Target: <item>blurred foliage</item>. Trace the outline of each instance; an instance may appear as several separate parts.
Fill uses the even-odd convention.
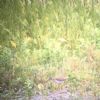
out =
[[[100,66],[100,12],[99,14],[100,8],[100,0],[0,0],[0,93],[2,93],[6,90],[12,91],[16,91],[20,90],[23,86],[25,90],[27,90],[26,94],[30,94],[32,88],[35,91],[42,91],[49,88],[49,89],[54,90],[56,86],[49,80],[50,82],[45,81],[52,77],[59,76],[64,74],[64,76],[68,76],[68,80],[66,81],[64,85],[68,85],[73,88],[80,86],[84,87],[84,81],[88,81],[93,82],[95,79],[95,84],[91,85],[93,86],[93,90],[100,81],[97,81],[99,76],[100,76],[99,72]],[[48,84],[46,87],[43,85]]]

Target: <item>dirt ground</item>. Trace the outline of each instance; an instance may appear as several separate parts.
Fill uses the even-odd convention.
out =
[[[14,100],[100,100],[100,96],[93,96],[93,94],[92,94],[88,92],[89,93],[80,94],[79,92],[71,93],[66,89],[61,90],[57,91],[47,94],[49,95],[44,95],[40,94],[42,95],[38,94],[34,96],[28,97],[27,98],[23,96],[24,97],[20,97],[16,99],[11,99]]]
[[[80,93],[79,91],[72,92],[70,91],[66,88],[60,90],[56,90],[55,92],[50,92],[46,95],[40,94],[38,93],[32,96],[30,96],[30,97],[25,95],[25,91],[20,90],[17,95],[16,93],[16,96],[12,96],[14,97],[10,96],[9,98],[1,98],[0,96],[0,100],[100,100],[100,95],[98,96],[94,96],[92,92],[90,91],[84,93]]]

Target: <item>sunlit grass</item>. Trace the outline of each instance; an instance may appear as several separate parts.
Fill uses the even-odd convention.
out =
[[[77,91],[86,92],[88,87],[95,95],[100,95],[99,85],[100,81],[99,77],[100,75],[100,67],[100,20],[99,16],[100,16],[99,12],[100,8],[98,5],[95,5],[94,12],[91,11],[91,7],[85,7],[77,0],[70,5],[70,1],[66,0],[62,1],[58,0],[59,1],[49,0],[47,1],[42,5],[39,0],[38,0],[32,4],[32,8],[27,8],[27,12],[23,10],[23,17],[25,14],[25,18],[21,21],[22,29],[18,30],[19,29],[15,30],[17,34],[16,36],[11,36],[14,38],[9,40],[9,42],[5,43],[5,45],[1,43],[0,48],[4,49],[0,58],[1,59],[3,55],[3,57],[8,60],[9,59],[5,56],[8,53],[8,57],[12,59],[9,61],[13,66],[13,75],[8,79],[11,80],[11,84],[9,80],[9,84],[10,90],[13,90],[13,86],[19,89],[18,85],[22,84],[25,90],[27,91],[26,94],[30,94],[31,91],[34,95],[38,93],[37,92],[45,94],[47,94],[51,91],[54,91],[59,90],[66,87],[73,92],[73,91]],[[52,78],[56,78],[58,77],[65,77],[67,78],[64,83],[60,85],[56,83],[52,80],[49,79]],[[7,44],[8,47],[4,48]],[[8,78],[5,74],[4,77]],[[65,6],[67,2],[68,6]],[[9,56],[10,54],[12,56],[10,57]],[[9,74],[8,77],[10,72],[6,74]],[[10,31],[10,29],[7,30]],[[3,72],[2,70],[1,73]],[[29,90],[34,90],[32,91]]]
[[[19,58],[22,57],[20,60],[21,60],[21,64],[22,70],[27,64],[27,68],[31,69],[29,72],[26,70],[27,71],[22,71],[22,75],[27,78],[34,81],[32,81],[35,87],[36,91],[45,91],[45,83],[47,91],[48,89],[54,91],[55,89],[59,89],[59,85],[55,84],[52,80],[47,80],[51,77],[68,77],[68,78],[62,87],[65,86],[69,85],[69,87],[73,90],[78,87],[83,86],[83,91],[86,87],[84,82],[89,82],[89,83],[93,82],[96,77],[96,71],[97,69],[100,65],[96,65],[100,59],[100,57],[96,58],[98,57],[96,56],[100,54],[95,55],[96,50],[95,49],[100,47],[97,42],[99,37],[99,33],[100,31],[95,22],[89,14],[90,12],[86,13],[87,11],[88,10],[82,7],[81,6],[81,12],[79,7],[78,9],[78,4],[76,8],[71,8],[70,6],[66,7],[59,1],[54,3],[54,5],[52,1],[51,2],[50,1],[45,9],[46,4],[43,8],[37,8],[38,13],[35,12],[32,14],[36,13],[38,15],[36,16],[35,17],[35,24],[33,23],[32,22],[31,29],[32,32],[35,37],[33,39],[30,35],[25,37],[21,47],[22,48],[22,52],[18,55]],[[92,44],[95,44],[96,48],[92,47]],[[32,69],[35,69],[36,70],[35,74]],[[95,85],[97,84],[96,82]]]

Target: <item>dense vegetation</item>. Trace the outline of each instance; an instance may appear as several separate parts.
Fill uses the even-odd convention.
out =
[[[15,93],[20,89],[24,88],[26,95],[31,95],[31,93],[35,95],[37,91],[44,93],[48,93],[48,91],[53,91],[60,88],[51,81],[49,79],[53,77],[67,77],[66,82],[62,85],[69,87],[73,91],[78,90],[83,93],[88,87],[92,91],[94,95],[100,95],[100,37],[100,4],[99,0],[0,0],[0,96],[6,97]]]

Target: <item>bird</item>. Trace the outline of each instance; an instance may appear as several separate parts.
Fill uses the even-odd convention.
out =
[[[49,78],[49,80],[50,80],[54,83],[54,87],[57,89],[61,89],[60,90],[65,87],[64,82],[68,79],[65,77],[57,77],[55,78]]]
[[[59,77],[55,78],[51,78],[52,81],[58,84],[64,83],[67,79],[68,78],[62,77]]]

